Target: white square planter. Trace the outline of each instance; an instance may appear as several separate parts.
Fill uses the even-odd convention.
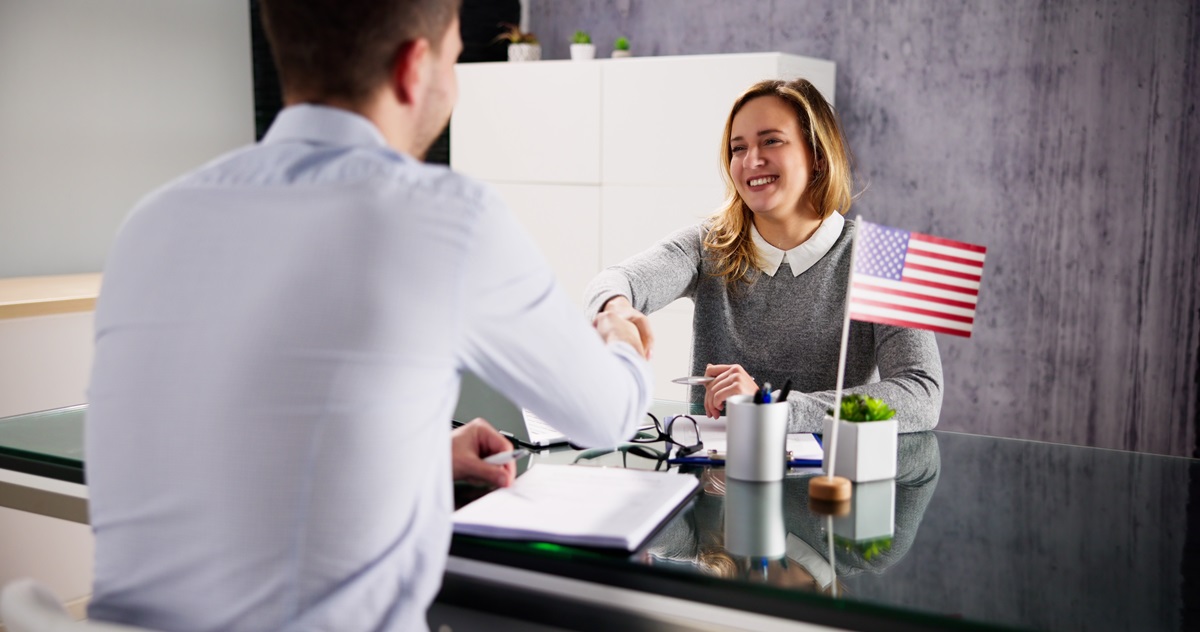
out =
[[[895,419],[885,421],[855,422],[840,421],[837,442],[837,455],[834,475],[844,477],[854,482],[864,482],[895,478],[897,467],[897,440],[898,426]],[[827,417],[824,422],[824,430],[822,438],[824,450],[824,462],[828,468],[831,455],[830,449],[833,441],[832,430],[833,418]]]
[[[850,513],[834,518],[834,535],[854,542],[858,542],[893,536],[894,532],[895,492],[895,483],[893,479],[854,484]]]

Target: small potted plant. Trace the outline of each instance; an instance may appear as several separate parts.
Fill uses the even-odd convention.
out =
[[[631,52],[628,38],[621,36],[614,41],[613,47],[612,58],[626,58],[631,56]]]
[[[849,511],[846,515],[835,517],[833,523],[835,542],[840,544],[844,549],[856,551],[868,562],[890,549],[895,528],[894,518],[896,497],[894,480],[889,479],[855,484]]]
[[[571,41],[570,50],[572,60],[591,60],[595,58],[595,47],[589,34],[585,31],[581,30],[577,30],[574,34]]]
[[[522,31],[518,25],[510,23],[499,23],[505,29],[494,41],[509,41],[507,52],[509,61],[513,62],[541,60],[541,47],[535,33]]]
[[[858,394],[845,396],[841,403],[835,476],[842,476],[853,482],[864,482],[895,478],[897,467],[897,444],[898,426],[894,417],[896,412],[880,399]],[[824,423],[823,443],[825,463],[830,463],[834,411],[830,409]]]
[[[858,541],[835,535],[834,541],[842,550],[859,555],[867,562],[872,562],[892,548],[893,536],[882,536],[877,538]]]

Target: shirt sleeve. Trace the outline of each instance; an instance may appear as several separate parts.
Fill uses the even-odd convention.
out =
[[[646,314],[654,312],[679,298],[693,295],[702,262],[703,225],[696,225],[679,230],[663,239],[647,250],[604,270],[591,281],[585,291],[588,318],[594,318],[606,301],[616,296],[626,296],[635,308]]]
[[[628,343],[605,344],[582,313],[566,296],[539,250],[496,195],[488,192],[477,220],[465,267],[462,365],[522,408],[529,409],[581,445],[612,446],[631,437],[651,404],[653,381],[649,365]]]
[[[876,361],[881,381],[843,389],[843,394],[864,394],[871,397],[882,399],[897,411],[898,430],[902,433],[930,430],[937,426],[942,400],[943,373],[935,337],[931,331],[874,324]],[[790,432],[821,432],[824,418],[829,407],[812,398],[833,402],[837,394],[832,390],[810,394],[792,393],[788,398],[791,408]]]

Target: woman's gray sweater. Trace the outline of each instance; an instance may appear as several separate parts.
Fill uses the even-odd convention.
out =
[[[714,271],[702,245],[706,227],[702,224],[676,231],[649,249],[601,272],[588,286],[585,297],[592,317],[610,297],[626,296],[636,309],[649,314],[684,296],[694,301],[692,366],[694,376],[703,374],[708,364],[740,363],[759,384],[770,382],[775,390],[791,379],[789,432],[820,432],[827,406],[803,394],[811,394],[826,402],[833,402],[855,223],[847,219],[840,237],[818,262],[797,277],[789,271],[786,257],[775,276],[757,273],[752,284],[729,287]],[[862,393],[885,400],[896,412],[900,432],[928,431],[937,425],[942,398],[942,368],[934,335],[928,331],[851,321],[845,381],[846,393]],[[703,403],[704,387],[692,387],[691,403]]]

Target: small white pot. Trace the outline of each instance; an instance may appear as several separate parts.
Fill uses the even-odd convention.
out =
[[[594,44],[584,44],[572,43],[570,47],[571,60],[593,60],[595,57],[595,48]]]
[[[619,58],[627,58],[632,56],[631,50],[613,50],[612,54],[612,58],[616,59]]]
[[[898,426],[895,419],[882,421],[862,422],[839,421],[837,455],[834,475],[844,477],[854,482],[864,482],[895,478],[897,470]],[[833,417],[827,417],[824,421],[823,443],[826,468],[831,458],[832,431]]]
[[[854,542],[866,541],[894,535],[895,491],[895,479],[877,481],[855,484],[851,501],[851,510],[847,515],[835,517],[833,530],[835,535]]]
[[[508,61],[512,62],[537,61],[541,59],[541,49],[540,44],[520,43],[514,43],[508,45]]]

